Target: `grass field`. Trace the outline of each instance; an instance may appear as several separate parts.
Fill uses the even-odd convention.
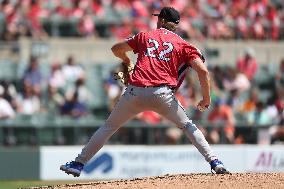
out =
[[[12,189],[23,188],[39,186],[50,186],[62,184],[66,184],[77,183],[81,181],[31,181],[33,180],[25,181],[18,181],[10,180],[8,181],[0,181],[0,189]],[[83,182],[82,180],[81,182]]]

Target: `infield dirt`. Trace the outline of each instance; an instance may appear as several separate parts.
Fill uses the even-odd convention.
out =
[[[192,189],[247,189],[255,188],[272,189],[284,189],[284,173],[234,173],[232,174],[223,175],[203,174],[188,174],[170,175],[151,177],[147,177],[125,180],[102,181],[85,183],[71,184],[62,185],[54,186],[38,187],[34,187],[33,189],[41,189],[45,188],[54,189]]]

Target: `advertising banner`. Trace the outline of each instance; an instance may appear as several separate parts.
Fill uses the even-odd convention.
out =
[[[271,148],[271,146],[263,146],[265,147],[251,148],[247,153],[247,168],[246,172],[284,172],[284,146],[280,146],[277,148]]]
[[[89,161],[86,165],[79,179],[119,179],[170,174],[191,173],[210,173],[210,166],[204,159],[194,146],[190,145],[170,146],[119,146],[106,146]],[[212,146],[214,151],[227,167],[230,172],[272,172],[279,171],[284,172],[284,146],[268,146],[238,145],[234,146],[228,145]],[[60,165],[64,164],[65,162],[73,160],[81,150],[82,146],[65,147],[42,147],[40,151],[41,155],[40,168],[40,178],[44,180],[61,179],[73,179],[73,177],[59,170]]]

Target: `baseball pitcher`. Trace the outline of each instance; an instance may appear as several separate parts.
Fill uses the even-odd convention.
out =
[[[207,110],[211,102],[210,97],[209,74],[204,62],[205,60],[200,51],[195,47],[184,40],[174,32],[180,20],[180,16],[178,11],[171,7],[164,7],[159,14],[152,14],[158,16],[157,29],[147,32],[141,32],[123,42],[117,43],[112,47],[112,51],[115,56],[122,60],[125,68],[122,73],[117,73],[117,78],[121,79],[123,83],[127,85],[127,89],[122,96],[103,125],[97,130],[75,160],[62,165],[60,169],[68,174],[75,176],[79,176],[84,166],[103,146],[110,137],[125,123],[139,113],[145,111],[154,111],[171,121],[178,127],[183,130],[186,135],[192,143],[204,157],[211,167],[211,171],[220,174],[228,173],[223,164],[212,151],[208,143],[202,133],[188,117],[183,107],[175,97],[174,92],[179,86],[184,79],[186,70],[190,68],[196,71],[200,82],[203,98],[196,107],[201,111]],[[126,52],[131,51],[138,54],[137,62],[134,67]]]

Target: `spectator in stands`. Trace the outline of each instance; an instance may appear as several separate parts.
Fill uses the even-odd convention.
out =
[[[5,99],[4,94],[5,96],[4,90],[6,90],[2,87],[0,87],[0,120],[2,120],[13,119],[16,115],[16,114],[13,108],[9,102]],[[17,140],[14,133],[14,128],[10,127],[8,127],[3,129],[4,137],[4,144],[7,145],[15,145],[17,141]]]
[[[277,71],[277,72],[275,76],[275,83],[276,89],[278,94],[284,94],[284,59],[282,59],[280,63],[279,68]]]
[[[255,54],[254,50],[251,48],[247,48],[245,51],[244,57],[240,57],[237,61],[237,67],[238,71],[245,74],[246,76],[250,81],[253,80],[256,73],[258,69],[258,65],[255,58],[254,59]]]
[[[78,101],[81,103],[88,104],[90,103],[92,99],[92,95],[88,88],[86,87],[85,82],[85,78],[83,77],[81,77],[77,79],[74,86],[69,86],[71,87],[67,88],[65,96],[68,100],[72,99],[75,93],[77,93],[78,97]]]
[[[276,107],[277,108],[279,117],[282,119],[282,117],[284,113],[284,96],[282,93],[282,96],[278,96],[274,99],[274,101],[275,99],[274,104]]]
[[[239,10],[235,19],[236,29],[236,31],[235,35],[237,39],[245,39],[249,38],[249,27],[247,21],[246,11],[244,10]]]
[[[217,99],[214,103],[213,109],[210,112],[208,116],[209,123],[214,124],[221,126],[222,127],[216,127],[210,128],[208,133],[209,141],[214,144],[217,144],[221,142],[220,139],[220,132],[222,132],[223,131],[225,136],[226,142],[230,143],[234,143],[235,135],[234,137],[235,129],[235,120],[232,108],[224,103],[221,99]]]
[[[106,17],[106,11],[104,7],[103,1],[101,0],[94,0],[92,3],[91,7],[92,11],[96,17],[101,18],[101,19],[105,17]]]
[[[229,91],[229,95],[228,95],[226,104],[227,104],[232,108],[233,112],[238,113],[241,108],[241,104],[243,104],[243,99],[241,97],[241,92],[236,89],[233,89]]]
[[[13,108],[9,102],[5,99],[3,95],[4,95],[4,89],[2,86],[0,89],[0,117],[1,121],[3,119],[11,119],[15,117],[15,112]]]
[[[80,78],[83,77],[85,77],[85,73],[83,69],[80,65],[76,64],[74,57],[70,55],[67,59],[67,60],[66,64],[63,65],[62,70],[63,75],[68,85],[72,84],[71,85]]]
[[[266,15],[268,22],[268,27],[270,28],[269,35],[268,37],[272,39],[273,40],[278,40],[280,36],[280,30],[281,20],[280,15],[277,11],[277,9],[275,5],[271,4],[270,3],[267,7],[267,11],[266,9],[267,15]]]
[[[274,144],[283,144],[284,142],[284,117],[282,114],[282,118],[280,122],[279,123],[279,124],[274,125],[269,128],[269,133],[271,137],[271,143]]]
[[[83,103],[78,100],[78,92],[75,92],[71,100],[66,99],[65,102],[61,108],[61,113],[62,115],[66,115],[70,116],[74,118],[79,118],[87,115],[88,114],[88,110],[87,109],[86,104]]]
[[[15,85],[12,83],[10,83],[4,80],[0,82],[0,88],[3,88],[3,97],[6,101],[7,100],[14,110],[17,108],[17,103],[16,101],[17,93]]]
[[[280,99],[276,96],[270,96],[272,97],[268,98],[265,108],[265,110],[264,110],[267,115],[273,123],[279,123],[281,117],[282,109],[281,99]],[[279,100],[281,101],[278,101]]]
[[[272,119],[270,118],[265,110],[265,104],[263,102],[259,101],[260,102],[257,102],[255,111],[252,112],[247,115],[248,123],[252,125],[265,125],[270,124],[272,123]]]
[[[54,18],[68,18],[68,17],[70,14],[70,9],[67,7],[63,5],[65,4],[61,1],[54,1],[53,4],[53,9],[51,9],[49,13],[51,15],[49,15],[51,19]]]
[[[84,3],[87,1],[84,2],[80,0],[76,0],[72,2],[72,6],[69,13],[71,17],[77,18],[81,18],[83,15],[87,5]]]
[[[60,63],[54,63],[51,67],[51,72],[50,74],[48,83],[50,87],[60,90],[64,90],[66,83],[66,81],[62,71],[62,65],[61,67]]]
[[[24,85],[23,91],[22,93],[18,95],[17,100],[18,107],[17,108],[17,112],[20,113],[30,115],[37,113],[41,111],[41,104],[40,100],[38,96],[33,89],[33,87],[29,82],[25,82]]]
[[[24,20],[29,20],[29,25],[31,28],[31,32],[33,37],[39,39],[47,35],[47,34],[43,28],[40,19],[47,16],[48,13],[45,11],[40,3],[41,3],[41,1],[33,0],[31,0],[27,7],[26,6],[24,2],[21,2],[21,5],[23,10],[25,9],[28,11],[23,11],[24,13]]]
[[[266,36],[264,35],[266,35],[264,27],[264,21],[263,17],[259,14],[257,14],[251,27],[252,33],[252,38],[254,39],[263,40]]]
[[[236,69],[229,67],[226,70],[227,77],[223,81],[223,85],[225,89],[225,90],[229,91],[236,90],[237,93],[243,92],[249,89],[251,85],[250,82],[247,77],[243,73],[239,72]]]
[[[218,89],[223,90],[224,88],[223,84],[224,82],[225,77],[226,79],[226,75],[225,73],[221,67],[222,66],[215,65],[217,66],[212,67],[211,72],[210,72],[212,76],[211,78],[214,80],[215,85]]]
[[[47,97],[46,97],[44,102],[45,106],[47,109],[48,113],[57,115],[57,114],[61,112],[59,111],[60,109],[63,105],[65,101],[64,94],[58,90],[59,89],[51,85],[49,85],[48,88],[48,92]]]
[[[261,92],[257,89],[255,88],[249,91],[249,96],[247,100],[241,105],[240,113],[244,114],[244,115],[251,112],[255,111],[257,102],[259,101],[259,92]]]
[[[284,108],[284,59],[282,59],[276,74],[275,78],[276,90],[276,94],[275,103],[278,109],[280,114],[281,114]]]
[[[119,98],[120,97],[124,87],[118,81],[114,79],[113,75],[119,71],[119,67],[118,67],[114,69],[113,69],[108,77],[104,82],[104,88],[106,92],[108,99],[108,110],[111,111]]]
[[[32,93],[37,95],[40,96],[41,92],[41,87],[43,80],[43,76],[39,68],[39,65],[38,60],[36,57],[32,56],[30,59],[28,67],[25,72],[23,76],[23,78],[24,86],[28,86],[31,87],[32,91]]]
[[[84,14],[80,19],[78,23],[78,31],[80,36],[87,37],[94,37],[95,35],[95,26],[94,22],[93,17],[90,13],[84,12]]]
[[[223,79],[224,75],[222,75],[222,76],[218,78],[219,77],[215,75],[219,75],[220,72],[218,72],[214,73],[214,70],[210,70],[210,80],[211,78],[210,82],[211,94],[211,98],[213,102],[218,98],[225,98],[225,93],[223,89],[224,89],[223,84]],[[221,79],[218,81],[219,83],[218,85],[216,80],[217,77],[217,79]]]

